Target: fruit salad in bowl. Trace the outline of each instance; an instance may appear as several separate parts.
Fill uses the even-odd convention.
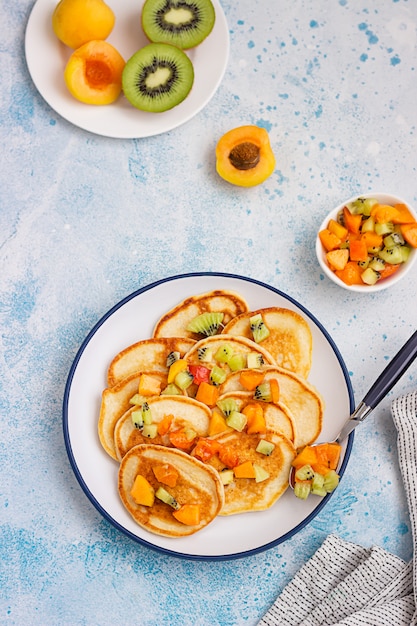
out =
[[[352,197],[329,213],[319,228],[316,240],[316,252],[319,263],[326,276],[338,285],[351,291],[369,293],[388,288],[403,278],[411,269],[417,258],[417,213],[410,205],[397,196],[384,193],[368,193],[360,196]]]

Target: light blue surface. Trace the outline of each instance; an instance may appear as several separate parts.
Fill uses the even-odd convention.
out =
[[[239,560],[213,563],[187,561],[162,555],[132,542],[103,519],[84,495],[70,467],[63,442],[61,409],[66,378],[79,346],[98,319],[119,300],[144,285],[168,276],[193,271],[227,271],[269,283],[302,303],[326,327],[344,357],[358,402],[389,360],[417,327],[417,270],[390,291],[365,296],[341,290],[322,275],[314,256],[314,233],[328,210],[354,194],[374,190],[397,194],[416,206],[417,5],[411,0],[367,0],[261,2],[222,2],[231,34],[231,54],[224,81],[208,106],[188,123],[164,135],[142,140],[105,139],[75,128],[50,109],[33,86],[24,60],[24,30],[33,3],[26,0],[7,0],[0,6],[2,99],[0,129],[2,144],[0,234],[1,408],[1,507],[0,624],[87,625],[255,625],[285,584],[331,532],[367,546],[377,544],[407,560],[412,557],[408,514],[397,462],[396,435],[389,409],[392,398],[417,388],[415,363],[357,433],[349,465],[338,491],[315,520],[291,540],[264,553]],[[252,189],[235,188],[215,174],[214,149],[218,138],[232,127],[254,123],[268,129],[277,160],[276,172],[263,185]]]

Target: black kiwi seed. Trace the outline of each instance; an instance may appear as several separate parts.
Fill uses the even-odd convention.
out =
[[[201,43],[212,31],[215,21],[215,11],[211,0],[146,0],[142,10],[142,27],[149,41],[169,43],[183,49],[193,48]]]
[[[192,87],[194,79],[194,71],[192,63],[186,54],[180,49],[168,44],[150,44],[139,50],[128,60],[123,71],[122,78],[123,93],[132,105],[141,110],[151,112],[162,112],[170,109],[181,103],[188,95]]]

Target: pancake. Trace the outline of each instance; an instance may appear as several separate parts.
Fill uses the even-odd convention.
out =
[[[280,403],[275,404],[267,402],[255,402],[262,407],[267,430],[280,433],[292,442],[295,440],[295,428],[294,419],[288,407]],[[227,398],[236,400],[240,412],[248,404],[254,404],[253,393],[245,391],[233,391],[219,396],[219,402]]]
[[[271,507],[282,495],[288,487],[288,480],[291,464],[296,454],[295,449],[291,442],[280,434],[271,432],[261,435],[235,432],[219,435],[216,439],[219,443],[225,445],[239,457],[239,464],[249,460],[259,465],[270,474],[268,479],[257,483],[254,478],[235,478],[232,483],[224,486],[225,502],[219,514],[225,516],[248,512],[260,511]],[[275,445],[273,452],[268,456],[255,451],[260,439],[265,439]],[[221,472],[224,467],[216,455],[208,462],[216,469]]]
[[[117,422],[124,413],[131,407],[130,400],[138,391],[139,381],[142,374],[147,374],[161,381],[162,388],[166,387],[167,376],[166,372],[153,371],[136,373],[121,381],[112,387],[105,389],[102,393],[102,397],[98,425],[98,431],[100,442],[105,450],[112,458],[117,459],[114,444],[114,429]]]
[[[269,336],[259,344],[273,356],[277,365],[307,378],[311,368],[312,350],[312,335],[308,324],[301,315],[291,310],[277,307],[269,307],[241,314],[229,322],[223,329],[223,334],[236,335],[253,339],[249,319],[256,314],[261,314],[264,322],[270,332]]]
[[[183,337],[197,340],[201,338],[201,335],[187,331],[186,327],[192,319],[206,312],[224,312],[223,325],[227,324],[230,320],[244,312],[248,311],[248,306],[244,298],[235,292],[229,291],[217,290],[190,297],[186,299],[162,316],[155,326],[153,333],[153,337]]]
[[[189,428],[195,432],[197,436],[207,437],[211,415],[211,410],[205,405],[193,399],[182,396],[162,396],[151,397],[148,402],[152,417],[152,423],[159,424],[165,416],[172,416],[173,418],[168,432]],[[118,421],[114,430],[114,444],[116,456],[119,462],[131,448],[139,444],[150,443],[172,447],[167,435],[158,435],[151,440],[143,435],[140,429],[135,428],[132,421],[132,413],[139,407],[132,407]]]
[[[324,402],[321,396],[314,386],[309,383],[303,378],[283,368],[266,366],[264,369],[266,381],[272,378],[278,379],[280,403],[288,408],[294,421],[295,433],[294,446],[298,448],[311,444],[316,440],[321,431],[324,411]],[[239,382],[240,371],[229,374],[226,380],[219,388],[221,395],[229,392],[245,390]]]
[[[182,356],[194,345],[195,341],[191,339],[173,337],[171,338],[152,338],[143,340],[129,346],[114,357],[108,369],[108,387],[112,387],[122,380],[135,373],[142,371],[156,371],[167,372],[168,368],[166,364],[166,359],[169,353],[173,351],[178,351]]]
[[[216,364],[214,357],[218,349],[226,344],[230,345],[233,350],[236,354],[242,354],[247,355],[250,353],[256,353],[262,356],[264,363],[268,365],[276,365],[274,358],[266,349],[253,341],[245,337],[223,334],[202,339],[194,344],[184,356],[188,363],[201,364],[209,366]],[[211,353],[212,357],[211,361],[206,361],[202,362],[199,358],[199,352],[205,350]],[[225,371],[230,372],[230,368],[225,364],[221,364]]]
[[[191,535],[207,526],[217,516],[223,505],[224,499],[224,489],[217,472],[210,467],[180,450],[149,444],[135,446],[126,454],[121,463],[118,478],[118,488],[122,502],[135,521],[149,532],[168,537],[181,537]],[[173,515],[174,508],[156,498],[152,506],[137,505],[131,494],[131,489],[138,474],[143,475],[155,490],[161,485],[156,478],[152,468],[168,464],[178,472],[178,479],[175,487],[168,487],[162,485],[181,505],[188,504],[198,504],[200,511],[200,520],[198,524],[190,526],[177,521]]]

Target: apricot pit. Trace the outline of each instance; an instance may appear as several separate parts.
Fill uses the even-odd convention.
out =
[[[83,103],[97,105],[105,105],[114,102],[120,95],[122,88],[122,74],[125,64],[123,57],[112,45],[105,41],[98,40],[88,42],[73,52],[68,61],[64,73],[64,78],[68,89],[75,98]]]
[[[221,177],[232,184],[247,187],[258,185],[265,181],[273,173],[275,166],[275,158],[270,143],[268,134],[266,130],[254,125],[248,125],[235,128],[223,135],[216,146],[216,170]]]

